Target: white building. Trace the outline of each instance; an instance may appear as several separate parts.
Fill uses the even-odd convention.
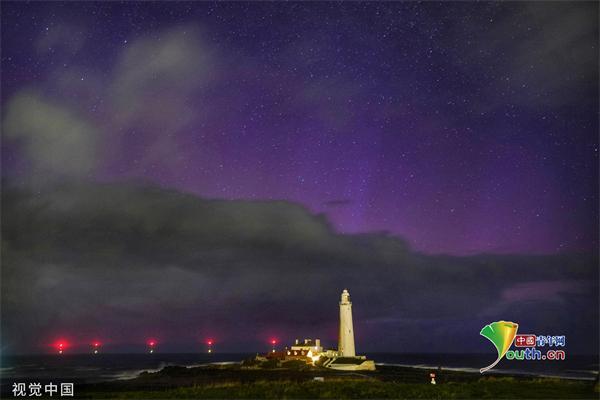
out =
[[[338,352],[339,356],[344,357],[355,357],[355,352],[354,335],[352,313],[352,304],[350,300],[350,296],[348,290],[344,289],[341,295],[340,309]]]
[[[319,339],[305,339],[302,344],[297,338],[293,346],[286,348],[282,354],[276,353],[268,354],[272,357],[279,357],[286,360],[293,359],[303,359],[310,363],[333,369],[353,371],[362,370],[375,370],[375,366],[374,361],[366,359],[366,356],[356,356],[352,312],[352,304],[348,290],[344,289],[341,295],[341,299],[339,303],[340,310],[339,319],[339,331],[338,346],[337,350],[328,350],[324,351]]]
[[[299,339],[296,339],[294,344],[290,348],[291,351],[304,351],[306,352],[311,351],[316,354],[322,353],[323,349],[321,345],[320,339],[315,339],[314,341],[311,339],[304,339],[303,343],[300,342]]]
[[[328,358],[322,364],[322,366],[333,369],[354,371],[359,370],[375,370],[375,366],[374,361],[366,359],[366,356],[356,356],[355,349],[354,334],[352,314],[352,304],[350,300],[350,296],[348,290],[344,289],[341,295],[340,306],[339,337],[338,348],[337,352],[328,351],[323,355]]]

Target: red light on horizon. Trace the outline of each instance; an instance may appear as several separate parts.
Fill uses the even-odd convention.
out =
[[[277,341],[276,339],[272,339],[271,342],[272,345],[274,345],[278,342]]]
[[[97,342],[93,342],[93,346],[95,347],[99,347],[101,345],[100,342],[96,341]]]
[[[213,344],[213,340],[212,339],[208,339],[207,342],[207,343],[209,346]]]
[[[148,343],[148,345],[152,347],[156,345],[156,341],[154,340],[150,340],[146,343]]]
[[[69,342],[63,339],[60,339],[56,341],[51,345],[58,351],[59,354],[62,354],[69,346]]]

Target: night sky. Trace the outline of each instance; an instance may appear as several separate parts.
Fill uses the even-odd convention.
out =
[[[46,3],[2,2],[2,93],[3,261],[3,301],[6,350],[38,351],[42,342],[26,333],[34,327],[49,337],[112,337],[114,342],[136,342],[148,335],[192,338],[210,334],[229,339],[233,349],[255,346],[266,336],[292,338],[295,332],[314,336],[309,328],[319,327],[335,341],[336,305],[342,286],[348,286],[358,308],[357,332],[399,352],[408,344],[400,331],[416,335],[423,329],[457,337],[452,349],[473,350],[461,340],[492,320],[513,317],[535,328],[581,334],[579,352],[597,351],[598,320],[598,4],[594,2],[428,3],[186,3],[162,2]],[[452,350],[425,340],[412,344],[416,350]],[[244,318],[233,323],[229,317],[243,302]],[[188,330],[189,320],[207,323]],[[25,284],[36,294],[23,295]]]

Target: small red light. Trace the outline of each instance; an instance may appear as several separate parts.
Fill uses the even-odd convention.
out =
[[[208,345],[212,345],[213,343],[213,341],[212,340],[208,340],[207,343]]]
[[[275,339],[272,339],[271,342],[271,344],[275,345],[277,342]]]
[[[61,355],[69,346],[69,342],[63,339],[61,339],[56,341],[51,345],[57,350]]]
[[[148,345],[152,347],[153,346],[155,346],[156,342],[154,340],[150,340],[149,342],[148,340]]]
[[[98,342],[94,342],[93,345],[95,347],[99,347],[100,345],[100,343]]]

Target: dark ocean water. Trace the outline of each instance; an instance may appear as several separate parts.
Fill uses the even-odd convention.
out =
[[[566,378],[589,379],[598,379],[599,359],[597,355],[575,355],[567,354],[566,359],[558,361],[544,360],[510,360],[504,359],[496,366],[485,374],[524,374],[542,376],[553,376]],[[452,369],[479,373],[479,369],[488,365],[495,361],[496,354],[490,352],[489,354],[391,354],[383,353],[369,355],[378,364],[398,365],[427,368],[429,369],[441,367],[445,369]]]
[[[10,385],[14,382],[50,381],[71,382],[93,382],[133,378],[143,371],[157,371],[167,366],[195,366],[212,363],[238,362],[254,354],[165,354],[157,353],[153,354],[96,354],[13,356],[2,356],[1,377],[2,386]],[[589,379],[598,379],[598,356],[585,356],[569,355],[565,361],[528,361],[502,360],[498,366],[491,371],[496,374],[509,373],[516,373]],[[367,355],[378,364],[410,366],[431,369],[440,367],[450,369],[478,372],[479,368],[489,365],[494,359],[494,354],[476,355],[446,354],[400,354],[379,353]]]
[[[43,380],[60,379],[65,382],[70,379],[79,382],[93,382],[132,378],[144,371],[158,371],[167,366],[197,366],[211,363],[228,362],[237,362],[255,354],[204,354],[194,353],[180,354],[164,353],[144,354],[140,353],[132,354],[83,354],[8,356],[2,358],[1,375],[2,382],[35,379]]]

